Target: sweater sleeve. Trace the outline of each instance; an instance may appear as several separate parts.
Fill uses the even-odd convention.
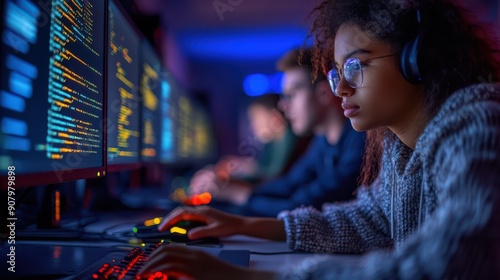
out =
[[[290,248],[296,250],[323,253],[362,253],[375,248],[385,248],[391,246],[389,221],[386,215],[377,202],[381,199],[387,199],[388,196],[383,194],[384,190],[380,181],[378,179],[372,186],[359,188],[356,200],[350,202],[325,204],[322,212],[310,207],[304,207],[289,211],[282,211],[277,218],[284,221],[287,238]]]
[[[498,102],[490,102],[481,106],[468,106],[470,110],[461,110],[453,116],[461,119],[451,121],[452,125],[438,132],[441,136],[436,137],[435,159],[428,168],[430,174],[424,174],[426,180],[437,187],[437,205],[431,215],[426,218],[421,228],[412,235],[395,251],[377,251],[367,254],[362,261],[354,265],[342,265],[331,261],[319,262],[297,271],[283,275],[283,279],[289,279],[290,275],[300,275],[299,279],[490,279],[499,277],[500,249],[500,126],[500,107]]]

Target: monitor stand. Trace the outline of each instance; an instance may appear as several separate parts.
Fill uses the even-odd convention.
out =
[[[38,210],[36,222],[38,229],[57,229],[61,227],[60,223],[61,219],[61,193],[57,184],[43,186],[38,188],[38,195],[39,199],[38,204]]]
[[[61,240],[72,240],[81,238],[82,234],[81,228],[82,216],[81,218],[82,204],[81,199],[79,198],[76,181],[47,185],[43,185],[36,187],[36,218],[34,224],[16,232],[16,236],[21,239],[52,240],[52,239]],[[71,228],[64,224],[72,224]]]

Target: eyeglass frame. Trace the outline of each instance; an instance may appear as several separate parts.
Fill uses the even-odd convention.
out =
[[[363,70],[362,66],[370,61],[382,58],[384,58],[399,55],[397,54],[388,54],[390,55],[385,55],[364,60],[362,64],[360,58],[352,57],[348,58],[344,63],[343,67],[343,71],[339,71],[336,67],[332,68],[327,74],[327,79],[329,83],[330,87],[332,91],[335,96],[340,97],[337,93],[337,88],[341,80],[345,75],[342,73],[345,72],[346,66],[349,62],[356,62],[359,66],[361,78],[361,82],[357,85],[353,85],[351,81],[345,79],[348,85],[352,88],[357,88],[363,85]],[[337,77],[333,78],[333,73],[337,73]],[[335,79],[338,81],[335,83]]]

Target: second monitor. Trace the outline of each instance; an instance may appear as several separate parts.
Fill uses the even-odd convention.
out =
[[[112,1],[109,2],[108,29],[109,39],[108,48],[107,113],[107,157],[108,171],[115,171],[123,169],[134,169],[139,167],[140,161],[140,142],[141,138],[140,119],[140,111],[139,70],[141,41],[139,35],[119,7]]]
[[[149,43],[145,40],[142,40],[141,51],[142,60],[140,66],[140,89],[142,104],[142,109],[141,118],[142,126],[141,130],[142,134],[141,139],[141,157],[143,162],[158,162],[161,150],[162,132],[162,106],[169,106],[163,102],[162,95],[163,86],[161,63],[158,57]]]

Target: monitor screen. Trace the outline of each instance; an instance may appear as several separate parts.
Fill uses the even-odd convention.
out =
[[[215,143],[212,124],[208,114],[202,105],[187,96],[187,94],[181,94],[176,98],[178,111],[175,129],[175,133],[177,140],[176,146],[178,161],[187,161],[198,164],[206,160],[213,159],[216,155]]]
[[[141,129],[142,133],[141,142],[141,158],[143,162],[158,162],[160,157],[161,134],[162,107],[161,109],[162,88],[161,61],[149,43],[143,39],[141,51],[142,61],[140,69],[140,86],[142,105],[142,110]]]
[[[27,186],[54,183],[76,179],[102,176],[105,170],[103,120],[105,116],[104,75],[105,51],[106,1],[74,1],[64,0],[54,1],[6,0],[2,2],[1,44],[0,109],[0,169],[5,171],[14,169],[16,186]]]
[[[140,49],[140,37],[130,22],[120,8],[111,0],[109,6],[108,27],[109,40],[108,53],[107,108],[107,147],[108,145],[107,157],[108,171],[114,171],[124,169],[131,169],[139,167],[140,161],[140,117],[139,74],[140,61],[139,57]]]
[[[176,151],[176,142],[175,135],[176,122],[178,110],[175,92],[175,84],[171,74],[163,72],[161,82],[161,131],[160,160],[160,162],[167,164],[174,163],[177,158]]]
[[[208,113],[205,109],[201,104],[196,104],[193,117],[193,144],[192,157],[199,160],[210,160],[216,158],[216,145],[215,141],[213,128],[211,120]]]
[[[176,98],[178,110],[177,124],[176,126],[177,156],[180,161],[184,161],[189,160],[194,147],[193,130],[193,115],[194,115],[192,103],[190,99],[183,93]]]

